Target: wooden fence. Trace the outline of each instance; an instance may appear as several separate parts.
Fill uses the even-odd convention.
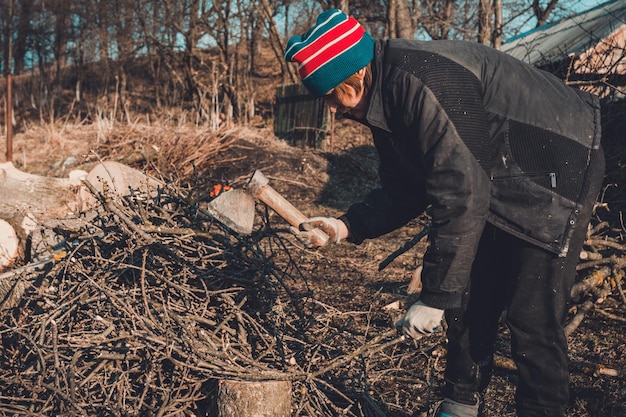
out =
[[[291,144],[296,146],[326,149],[331,139],[331,124],[332,116],[328,108],[322,99],[316,99],[310,95],[302,84],[290,84],[277,87],[277,107],[274,120],[274,130],[276,136],[287,141]]]

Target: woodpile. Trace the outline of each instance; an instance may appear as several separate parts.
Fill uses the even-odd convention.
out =
[[[624,292],[624,280],[626,265],[626,242],[624,242],[626,230],[622,227],[617,228],[606,221],[598,221],[594,226],[590,225],[579,265],[576,267],[580,278],[574,285],[571,291],[571,296],[574,303],[574,315],[566,326],[566,334],[570,336],[581,323],[587,313],[594,309],[599,313],[619,322],[626,322],[626,318],[608,311],[603,308],[608,297],[612,294],[622,309],[626,306],[626,296]],[[614,305],[608,309],[615,309]]]
[[[345,318],[313,299],[293,260],[279,268],[272,260],[287,247],[278,234],[265,227],[248,236],[241,237],[220,224],[179,190],[163,189],[155,196],[135,192],[124,198],[91,188],[101,205],[87,218],[76,219],[70,228],[66,222],[38,226],[55,235],[50,258],[35,265],[26,265],[0,275],[6,289],[2,306],[0,368],[0,415],[189,415],[206,412],[216,406],[210,398],[221,398],[221,416],[228,416],[224,403],[232,396],[234,381],[282,383],[282,391],[289,393],[293,383],[297,401],[287,407],[299,415],[331,415],[347,408],[346,415],[362,415],[363,411],[348,412],[355,401],[324,379],[355,361],[401,342],[392,330],[373,339],[344,332]],[[361,372],[358,365],[347,373]],[[267,398],[275,402],[278,397],[270,394]]]

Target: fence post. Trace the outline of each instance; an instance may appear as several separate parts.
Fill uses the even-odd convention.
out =
[[[12,91],[12,81],[11,72],[7,72],[6,79],[6,107],[5,111],[6,131],[6,162],[13,162],[13,141],[12,122],[13,118]]]

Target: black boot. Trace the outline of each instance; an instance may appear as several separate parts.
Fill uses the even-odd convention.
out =
[[[471,405],[460,403],[450,399],[446,398],[439,403],[435,411],[432,415],[434,417],[479,417],[480,401],[477,401],[475,405]]]

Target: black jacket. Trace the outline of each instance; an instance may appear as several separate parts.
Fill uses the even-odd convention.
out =
[[[463,41],[415,41],[395,39],[377,42],[372,63],[373,81],[367,115],[361,122],[370,127],[380,158],[381,188],[371,191],[362,202],[352,205],[342,218],[350,229],[350,241],[358,244],[396,229],[429,208],[432,220],[428,249],[424,258],[422,301],[434,307],[447,308],[459,306],[462,294],[468,283],[470,270],[484,226],[487,222],[563,257],[567,254],[572,230],[584,201],[591,169],[603,169],[600,141],[600,104],[596,96],[568,87],[559,79],[489,47]]]

